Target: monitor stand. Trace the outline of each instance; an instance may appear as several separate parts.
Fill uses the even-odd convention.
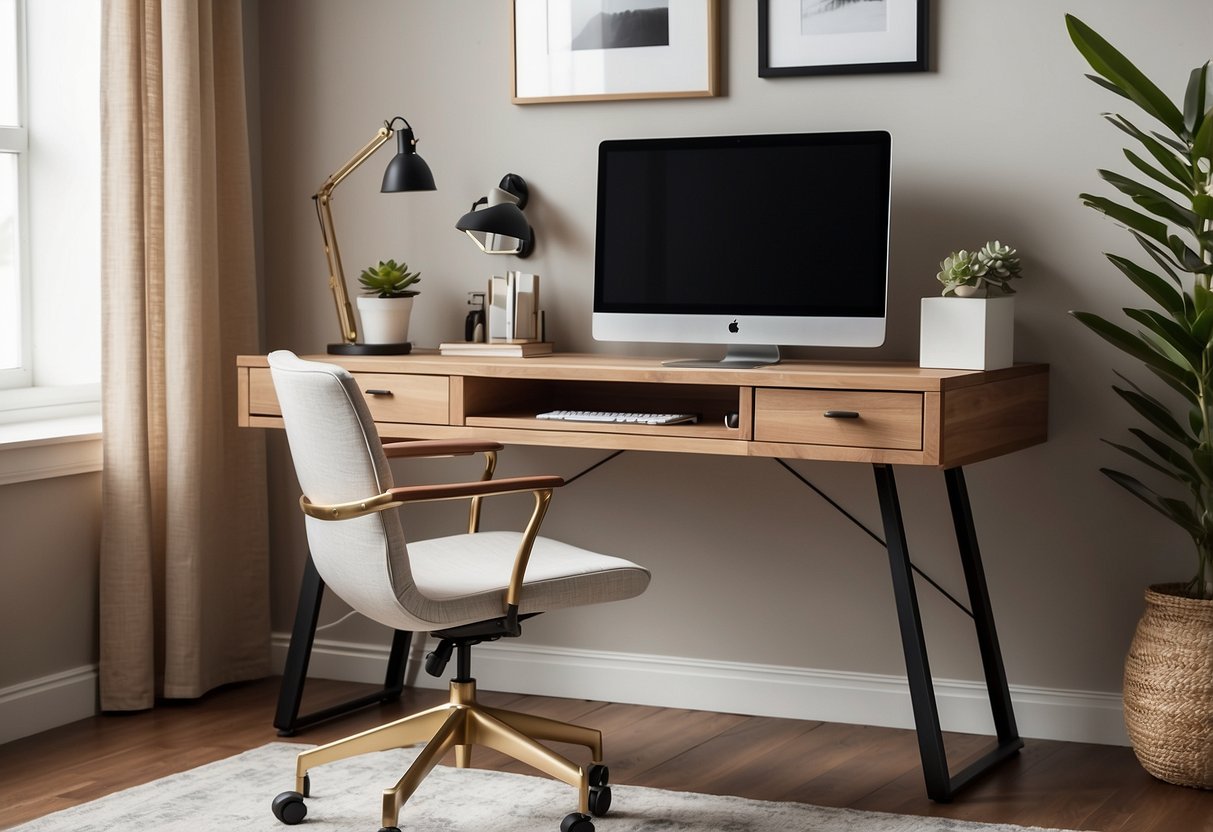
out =
[[[727,345],[725,357],[718,359],[691,359],[664,361],[662,366],[689,368],[750,369],[780,363],[780,347],[773,345]]]

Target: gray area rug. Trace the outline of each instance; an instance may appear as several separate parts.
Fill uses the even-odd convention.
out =
[[[284,832],[289,828],[274,818],[269,807],[274,795],[293,788],[295,755],[307,745],[272,743],[241,754],[113,794],[84,805],[52,814],[15,828],[14,832],[240,832]],[[596,832],[871,832],[1023,832],[1032,828],[769,802],[614,785],[612,810],[605,818],[595,819]],[[572,788],[545,778],[440,766],[428,777],[402,811],[399,824],[403,832],[558,832],[561,819],[577,805]],[[308,815],[298,832],[378,832],[381,790],[394,784],[416,753],[416,747],[367,755],[319,767],[310,772],[312,795],[307,801]]]

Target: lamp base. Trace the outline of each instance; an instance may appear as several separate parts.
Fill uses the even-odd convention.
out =
[[[401,343],[374,343],[370,344],[358,343],[349,343],[329,344],[327,350],[328,354],[339,355],[403,355],[411,352],[411,341]]]

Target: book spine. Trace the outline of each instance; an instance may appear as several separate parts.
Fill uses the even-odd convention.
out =
[[[488,341],[506,339],[506,324],[507,316],[506,311],[506,280],[504,276],[493,276],[489,282],[488,329]]]
[[[507,341],[511,341],[517,339],[517,282],[518,272],[508,271],[505,277],[505,313],[504,336]]]

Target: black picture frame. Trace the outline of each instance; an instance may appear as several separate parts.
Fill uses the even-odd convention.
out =
[[[803,39],[803,48],[794,55],[772,55],[772,26],[783,24],[782,32],[788,32],[788,21],[781,19],[772,20],[771,3],[776,3],[782,8],[790,5],[792,0],[758,0],[758,76],[765,78],[795,77],[820,75],[919,72],[928,71],[928,18],[929,0],[887,0],[891,3],[904,7],[903,11],[912,12],[913,22],[898,33],[903,53],[889,60],[879,60],[879,43],[873,46],[871,57],[877,59],[852,62],[840,62],[835,59],[827,59],[820,63],[812,62],[810,39]],[[904,50],[912,44],[913,56],[906,60]],[[800,61],[793,65],[791,58]]]

